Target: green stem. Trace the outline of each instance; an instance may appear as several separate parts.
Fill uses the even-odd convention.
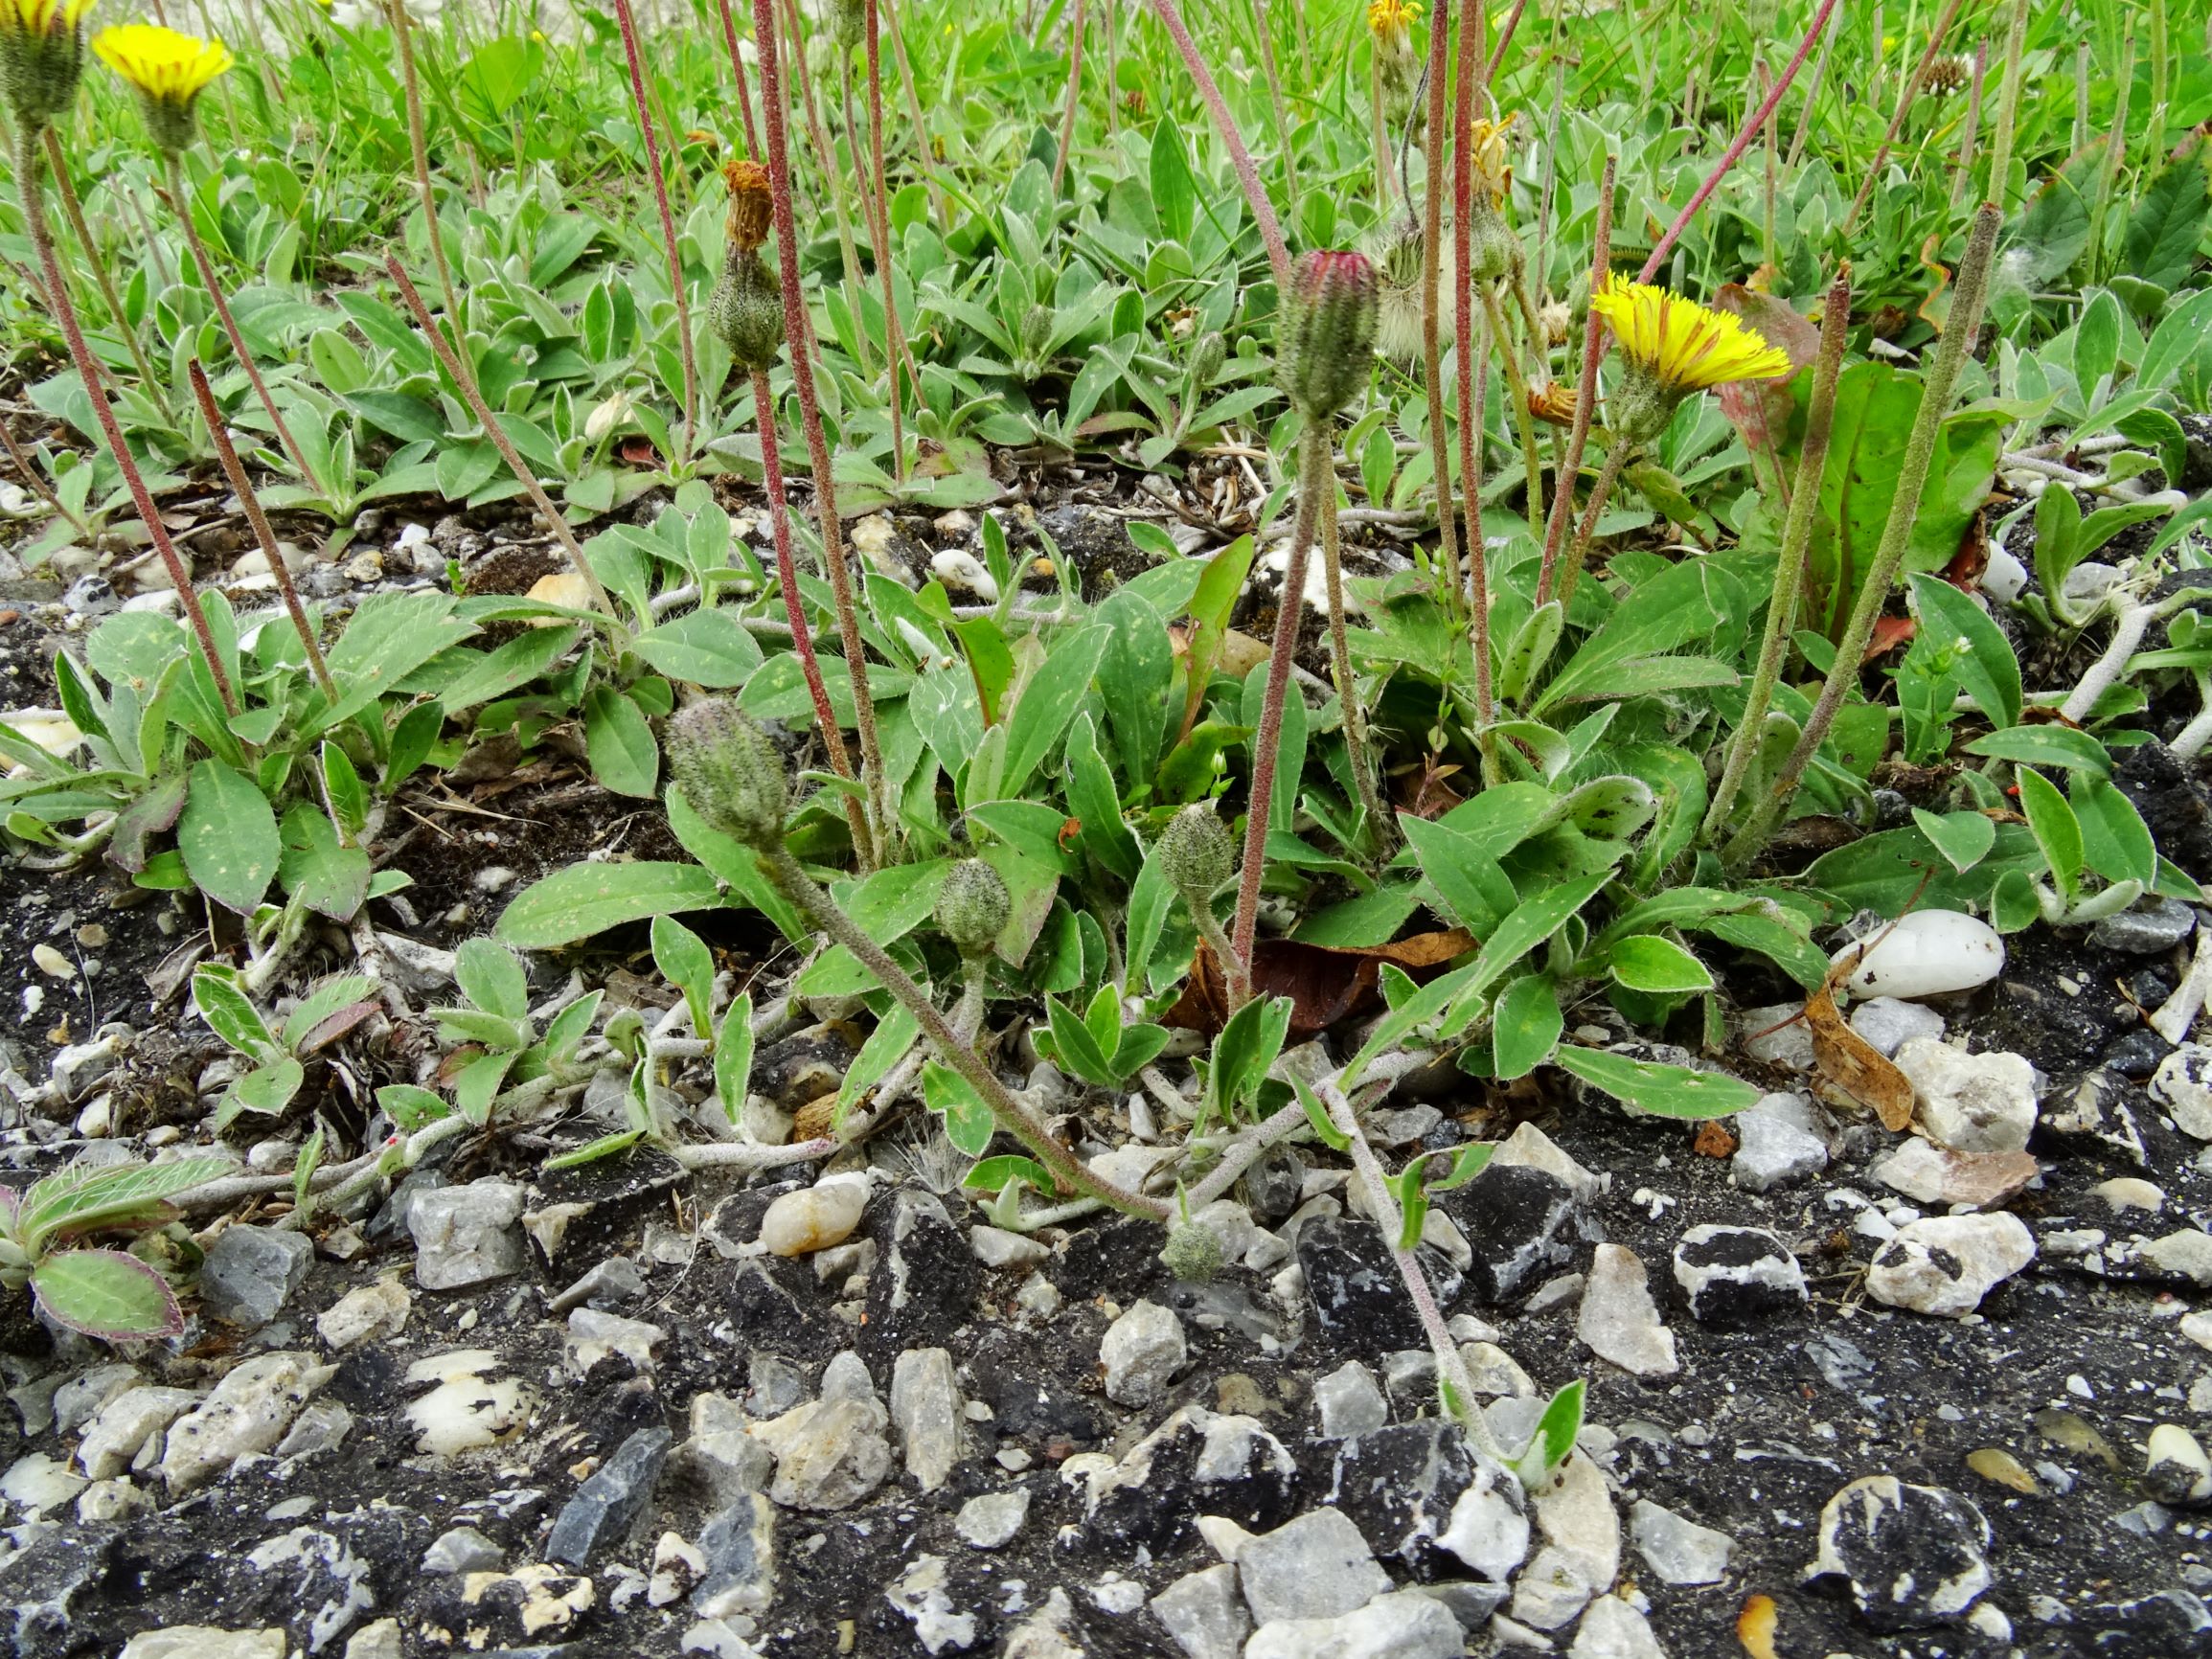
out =
[[[1723,864],[1741,870],[1756,855],[1791,800],[1805,770],[1829,731],[1848,691],[1858,683],[1869,639],[1905,556],[1941,428],[1968,352],[1979,330],[1991,265],[2002,216],[1995,205],[1985,202],[1978,210],[1955,281],[1952,304],[1939,348],[1927,372],[1920,404],[1897,473],[1892,507],[1876,555],[1860,588],[1827,677],[1798,742],[1754,813],[1722,852]]]
[[[1334,478],[1327,478],[1322,504],[1321,532],[1326,586],[1330,611],[1331,648],[1349,762],[1368,822],[1368,832],[1378,850],[1394,847],[1394,823],[1383,810],[1369,757],[1364,711],[1359,700],[1348,643],[1348,631],[1342,578]]]
[[[1630,445],[1616,438],[1608,451],[1573,539],[1562,563],[1556,594],[1563,608],[1570,604],[1593,539],[1599,517],[1630,456]]]
[[[831,940],[846,947],[913,1016],[942,1060],[973,1088],[1001,1126],[1042,1162],[1063,1189],[1084,1193],[1129,1215],[1166,1220],[1169,1207],[1099,1176],[1052,1137],[1045,1125],[1015,1099],[969,1043],[962,1042],[927,995],[808,875],[779,840],[755,852],[764,875]]]
[[[1722,776],[1702,829],[1706,841],[1716,840],[1727,823],[1755,754],[1794,624],[1806,554],[1817,514],[1819,488],[1831,438],[1835,398],[1848,330],[1851,281],[1848,263],[1838,273],[1827,295],[1795,488],[1790,497],[1762,647],[1741,718],[1731,740]]]
[[[2008,194],[2008,177],[2014,148],[2023,66],[2023,50],[2030,0],[2014,0],[2005,47],[2005,66],[1986,198],[2003,207]]]
[[[1430,20],[1431,33],[1426,74],[1422,290],[1423,298],[1423,352],[1429,447],[1438,515],[1438,550],[1450,615],[1461,616],[1464,604],[1457,541],[1457,525],[1451,490],[1451,454],[1441,371],[1441,240],[1447,102],[1443,95],[1449,56],[1449,32],[1447,26],[1450,0],[1439,0]]]
[[[1545,517],[1543,489],[1526,377],[1514,344],[1507,333],[1503,312],[1493,285],[1486,283],[1478,285],[1493,347],[1504,369],[1510,397],[1514,406],[1524,466],[1526,512],[1532,538],[1540,540],[1544,533]]]

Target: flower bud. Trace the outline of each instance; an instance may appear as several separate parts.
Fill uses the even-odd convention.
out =
[[[1020,346],[1024,354],[1034,360],[1043,360],[1051,347],[1054,323],[1053,311],[1042,306],[1033,304],[1024,314],[1020,329]]]
[[[990,954],[1012,913],[1008,889],[996,870],[985,860],[969,858],[955,865],[945,879],[935,909],[936,923],[966,960]]]
[[[778,279],[761,256],[757,245],[747,249],[733,240],[726,251],[724,270],[708,299],[709,325],[729,352],[735,368],[746,374],[768,369],[774,362],[786,340],[786,320]]]
[[[782,759],[763,730],[730,698],[713,697],[692,703],[669,720],[664,738],[672,780],[699,817],[714,829],[750,846],[764,849],[780,842],[788,803],[788,783]]]
[[[1308,253],[1294,271],[1278,339],[1278,379],[1294,406],[1308,421],[1323,421],[1348,405],[1367,380],[1372,366],[1378,316],[1378,282],[1372,263],[1356,251]]]
[[[1226,355],[1226,342],[1220,331],[1213,330],[1201,336],[1194,348],[1191,372],[1194,384],[1201,389],[1209,387],[1223,367]]]
[[[1223,1254],[1220,1239],[1209,1228],[1191,1223],[1171,1226],[1158,1259],[1177,1280],[1186,1283],[1200,1284],[1210,1281],[1221,1268]]]
[[[1196,803],[1180,808],[1163,832],[1157,848],[1162,872],[1170,883],[1195,908],[1204,903],[1229,880],[1234,872],[1234,848],[1230,834],[1209,804]]]
[[[73,102],[83,68],[83,41],[80,24],[93,0],[0,0],[0,96],[20,125],[34,132],[52,124]]]

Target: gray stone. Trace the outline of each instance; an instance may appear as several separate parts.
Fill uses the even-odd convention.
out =
[[[334,1399],[311,1401],[300,1414],[275,1448],[275,1455],[281,1459],[303,1457],[338,1448],[350,1432],[354,1420],[353,1414],[345,1405]]]
[[[504,1561],[504,1555],[499,1546],[478,1530],[467,1526],[456,1526],[440,1534],[425,1551],[420,1569],[425,1576],[452,1576],[499,1571]]]
[[[748,1432],[749,1420],[741,1406],[721,1395],[704,1391],[692,1398],[689,1438],[673,1454],[673,1468],[685,1479],[704,1487],[715,1509],[726,1508],[765,1488],[774,1472],[775,1456],[764,1443]]]
[[[303,1280],[313,1258],[313,1242],[304,1232],[239,1225],[224,1229],[208,1251],[200,1273],[199,1289],[204,1311],[213,1318],[252,1330],[273,1321]]]
[[[716,1619],[764,1613],[775,1598],[774,1510],[766,1496],[754,1491],[722,1510],[709,1521],[699,1536],[698,1551],[706,1565],[692,1600],[692,1607],[702,1617]]]
[[[201,1397],[190,1391],[172,1388],[149,1387],[131,1389],[109,1401],[86,1428],[76,1456],[87,1476],[96,1481],[116,1478],[129,1469],[148,1441],[157,1436],[178,1417],[201,1404]]]
[[[1920,1038],[1940,1039],[1946,1032],[1946,1022],[1942,1014],[1923,1005],[1891,997],[1877,997],[1854,1007],[1850,1019],[1851,1029],[1886,1057],[1893,1057],[1905,1042]]]
[[[1454,1567],[1438,1553],[1448,1554],[1491,1577],[1502,1577],[1525,1556],[1529,1529],[1516,1481],[1479,1453],[1457,1425],[1446,1418],[1431,1416],[1373,1430],[1339,1443],[1330,1489],[1334,1503],[1351,1517],[1378,1554],[1402,1561],[1422,1577]]]
[[[2212,1047],[2188,1041],[2162,1059],[2148,1085],[2153,1100],[2164,1106],[2180,1131],[2198,1140],[2212,1140]]]
[[[1238,1585],[1238,1569],[1225,1563],[1183,1576],[1151,1600],[1152,1613],[1187,1659],[1238,1659],[1252,1625]]]
[[[1973,1311],[1990,1289],[2028,1265],[2037,1253],[2034,1237],[2022,1221],[2007,1212],[1923,1218],[1907,1223],[1875,1256],[1867,1273],[1866,1290],[1878,1302],[1928,1314],[1955,1316]]]
[[[978,1223],[969,1230],[969,1243],[978,1261],[987,1268],[995,1269],[1034,1266],[1051,1258],[1051,1250],[1040,1241],[1031,1237]]]
[[[1643,1614],[1628,1602],[1612,1595],[1598,1598],[1585,1612],[1568,1652],[1568,1659],[1668,1659]]]
[[[1243,1659],[1458,1659],[1465,1648],[1459,1621],[1442,1602],[1417,1591],[1410,1590],[1381,1596],[1357,1609],[1334,1618],[1274,1621],[1257,1628],[1244,1648]]]
[[[1718,1583],[1725,1575],[1734,1541],[1727,1534],[1694,1522],[1647,1499],[1639,1499],[1630,1513],[1630,1534],[1651,1570],[1662,1582],[1676,1586]]]
[[[349,1638],[344,1653],[344,1659],[404,1659],[404,1650],[399,1622],[394,1618],[383,1618],[362,1627]]]
[[[1894,1063],[1913,1085],[1919,1119],[1929,1140],[1941,1147],[1968,1152],[2017,1152],[2024,1149],[2037,1121],[2035,1070],[2024,1057],[2005,1051],[1969,1053],[1944,1042],[1918,1037],[1901,1046]]]
[[[315,1365],[308,1354],[280,1352],[246,1360],[224,1375],[197,1408],[170,1426],[160,1468],[172,1492],[181,1493],[214,1477],[242,1456],[268,1451],[280,1441],[305,1402],[331,1376],[335,1368]]]
[[[87,1487],[85,1479],[69,1471],[68,1464],[42,1453],[31,1453],[19,1459],[0,1476],[0,1497],[24,1509],[34,1517],[70,1503]]]
[[[2129,954],[2150,954],[2171,949],[2186,941],[2196,928],[2196,916],[2191,907],[2178,898],[2147,896],[2132,908],[2101,920],[2091,928],[2087,942],[2094,947]]]
[[[959,1457],[962,1403],[949,1352],[942,1348],[910,1350],[897,1356],[890,1394],[890,1415],[903,1453],[905,1468],[924,1492],[934,1491],[946,1481]]]
[[[1791,1070],[1810,1071],[1814,1063],[1811,1028],[1803,1016],[1802,1001],[1742,1010],[1734,1021],[1741,1048],[1749,1057]]]
[[[1187,1361],[1187,1346],[1180,1321],[1173,1309],[1141,1299],[1112,1323],[1102,1341],[1100,1356],[1105,1369],[1105,1387],[1109,1399],[1137,1409],[1152,1405],[1162,1397],[1173,1375]]]
[[[1000,1659],[1084,1659],[1083,1650],[1068,1633],[1074,1619],[1074,1607],[1064,1589],[1054,1587],[1041,1606],[1009,1632]],[[1131,1611],[1143,1602],[1143,1587],[1117,1578],[1109,1578],[1113,1589],[1103,1597],[1094,1591],[1093,1598],[1108,1612]],[[1126,1609],[1114,1599],[1125,1587],[1134,1593],[1135,1599]]]
[[[779,1506],[810,1511],[833,1511],[852,1507],[875,1491],[889,1474],[892,1451],[884,1433],[889,1419],[857,1354],[846,1350],[834,1357],[824,1374],[822,1397],[756,1426],[753,1432],[777,1456],[777,1469],[768,1493]]]
[[[1732,1182],[1742,1190],[1762,1194],[1816,1173],[1828,1167],[1830,1149],[1824,1141],[1763,1101],[1736,1117],[1735,1125],[1740,1144],[1730,1163]]]
[[[1335,1439],[1352,1438],[1384,1426],[1388,1417],[1387,1401],[1370,1370],[1354,1359],[1317,1379],[1312,1390],[1322,1437]]]
[[[123,1394],[142,1385],[146,1379],[136,1367],[121,1362],[92,1368],[57,1387],[53,1394],[54,1427],[64,1437],[73,1433]]]
[[[2177,1231],[2149,1241],[2140,1247],[2140,1258],[2160,1272],[2178,1278],[2186,1278],[2201,1285],[2212,1286],[2212,1237],[2200,1230],[2191,1228]]]
[[[516,1274],[525,1268],[524,1239],[517,1226],[524,1204],[524,1190],[514,1183],[485,1180],[459,1187],[442,1187],[418,1194],[408,1212],[408,1228],[418,1247],[416,1269],[418,1284],[430,1291],[462,1288]]]
[[[1328,1620],[1351,1612],[1391,1588],[1391,1580],[1375,1559],[1358,1527],[1339,1510],[1319,1508],[1243,1544],[1237,1562],[1245,1598],[1256,1622]]]
[[[382,1278],[349,1291],[316,1319],[317,1333],[333,1352],[342,1352],[373,1336],[386,1337],[397,1335],[404,1329],[413,1301],[404,1284],[393,1278]]]
[[[956,1608],[946,1586],[947,1576],[944,1557],[929,1553],[918,1556],[885,1592],[886,1600],[914,1625],[916,1637],[931,1656],[948,1649],[965,1650],[975,1642],[979,1630],[975,1615]]]
[[[620,1355],[637,1374],[648,1375],[653,1371],[652,1350],[666,1341],[667,1333],[661,1327],[580,1306],[569,1312],[563,1360],[570,1376],[582,1380],[604,1359]]]
[[[546,1559],[582,1569],[602,1550],[621,1545],[649,1504],[673,1439],[666,1428],[652,1427],[638,1430],[626,1439],[613,1455],[583,1482],[556,1520],[545,1548]]]
[[[1421,1592],[1440,1602],[1451,1611],[1464,1631],[1471,1633],[1483,1629],[1511,1597],[1509,1585],[1478,1580],[1444,1580],[1416,1586]]]
[[[1679,1369],[1673,1333],[1663,1326],[1649,1288],[1646,1266],[1634,1253],[1617,1244],[1597,1245],[1578,1314],[1577,1334],[1598,1356],[1642,1377],[1672,1375]]]
[[[1889,1474],[1856,1479],[1831,1497],[1820,1515],[1817,1557],[1806,1574],[1807,1581],[1841,1580],[1868,1625],[1881,1632],[1957,1624],[1994,1579],[1986,1555],[1991,1543],[1990,1525],[1973,1502],[1941,1488],[1904,1484]]]
[[[262,1592],[281,1601],[293,1622],[306,1622],[306,1650],[310,1654],[323,1652],[361,1614],[376,1606],[371,1565],[354,1555],[350,1541],[327,1531],[302,1527],[262,1541],[245,1554],[243,1560],[266,1582]]]
[[[983,1493],[967,1501],[956,1515],[955,1528],[965,1542],[979,1550],[996,1550],[1011,1542],[1025,1522],[1032,1498],[1027,1487],[1015,1487],[1004,1490]]]
[[[642,1297],[646,1289],[643,1274],[627,1257],[614,1256],[597,1263],[551,1301],[550,1309],[554,1314],[562,1314],[581,1307],[603,1309]]]
[[[282,1626],[252,1630],[232,1630],[203,1625],[174,1625],[135,1635],[121,1650],[117,1659],[285,1659],[290,1648],[287,1633]]]
[[[1516,1580],[1511,1610],[1513,1619],[1540,1630],[1558,1630],[1584,1609],[1591,1598],[1608,1587],[1620,1571],[1620,1529],[1606,1478],[1585,1453],[1576,1449],[1561,1468],[1556,1483],[1535,1494],[1534,1505],[1542,1545]]]
[[[1806,1280],[1797,1259],[1775,1234],[1762,1229],[1702,1223],[1686,1231],[1673,1253],[1673,1274],[1695,1319],[1724,1329],[1743,1328],[1773,1314],[1804,1307],[1810,1299]]]

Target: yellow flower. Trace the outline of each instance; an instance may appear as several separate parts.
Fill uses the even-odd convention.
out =
[[[1367,22],[1371,33],[1378,36],[1403,35],[1422,15],[1424,10],[1417,0],[1372,0],[1367,11]]]
[[[136,24],[105,28],[91,41],[96,54],[136,91],[148,133],[157,148],[171,156],[182,151],[194,138],[194,105],[199,94],[236,62],[232,53],[218,40],[204,40],[157,25]]]
[[[1474,183],[1486,193],[1494,203],[1503,198],[1509,169],[1506,135],[1516,118],[1516,113],[1509,113],[1495,123],[1479,118],[1472,121],[1470,131],[1470,151]]]
[[[91,42],[96,55],[127,82],[147,96],[171,102],[188,102],[236,62],[232,53],[218,40],[203,40],[158,25],[137,24],[104,28]]]
[[[1785,377],[1793,371],[1790,358],[1734,314],[1717,311],[1658,287],[1610,275],[1590,303],[1610,330],[1625,358],[1674,393],[1684,394],[1736,381]]]
[[[0,0],[0,31],[42,35],[56,33],[57,24],[61,30],[73,29],[91,7],[93,0]]]
[[[81,71],[82,41],[80,24],[93,0],[0,0],[0,97],[25,129],[34,132],[50,125],[73,101]]]

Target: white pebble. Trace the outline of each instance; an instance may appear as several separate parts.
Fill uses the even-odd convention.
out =
[[[1855,964],[1844,985],[1854,996],[1911,999],[1972,989],[1995,978],[2003,969],[2006,958],[2002,938],[1985,922],[1959,911],[1928,910],[1910,913],[1869,941],[1846,945],[1833,956],[1832,965]]]

